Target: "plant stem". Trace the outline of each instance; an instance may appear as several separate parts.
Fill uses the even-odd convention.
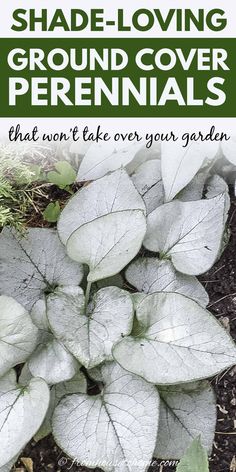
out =
[[[88,305],[90,293],[92,284],[93,283],[89,282],[88,281],[85,295],[85,310],[86,310]]]

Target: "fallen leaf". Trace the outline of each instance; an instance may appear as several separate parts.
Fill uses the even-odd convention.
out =
[[[229,373],[232,378],[236,373],[236,367],[232,367],[234,368],[229,372],[231,373]]]
[[[222,317],[221,316],[220,321],[228,333],[230,333],[230,325],[229,318],[227,317]]]
[[[230,466],[230,472],[236,472],[236,457],[234,456],[233,456]]]
[[[225,408],[225,407],[218,404],[216,406],[218,407],[220,412],[224,414],[228,414],[228,412]]]
[[[27,458],[23,457],[22,456],[21,461],[24,465],[27,471],[28,472],[33,472],[33,462],[31,458]]]

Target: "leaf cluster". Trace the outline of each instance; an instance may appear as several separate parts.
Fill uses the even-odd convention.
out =
[[[221,255],[229,206],[228,185],[222,177],[212,173],[209,162],[216,151],[199,147],[183,151],[176,150],[177,170],[168,170],[172,149],[163,149],[162,154],[148,154],[135,145],[128,149],[116,149],[117,162],[114,164],[114,150],[106,148],[96,160],[91,148],[82,160],[78,179],[93,180],[72,196],[60,215],[56,229],[29,228],[25,235],[5,226],[0,237],[0,437],[1,447],[0,470],[7,471],[33,435],[37,441],[52,431],[58,445],[72,458],[90,467],[99,467],[106,471],[128,472],[135,469],[145,472],[153,456],[164,459],[180,459],[194,439],[193,447],[203,470],[207,470],[206,457],[196,438],[200,436],[204,447],[210,455],[215,430],[216,408],[214,393],[207,379],[234,365],[236,360],[236,350],[233,340],[207,309],[208,295],[196,276],[207,271]],[[191,447],[178,469],[187,471],[192,455]],[[99,391],[97,395],[88,395],[88,383],[92,378]],[[18,379],[13,368],[23,362],[24,366]],[[186,151],[195,164],[186,166]]]

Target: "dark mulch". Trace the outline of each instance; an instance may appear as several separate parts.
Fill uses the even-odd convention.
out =
[[[231,231],[231,236],[229,244],[221,258],[214,267],[208,273],[201,277],[201,281],[205,285],[210,297],[209,309],[224,325],[230,332],[232,337],[236,340],[236,199],[233,198],[229,222]],[[236,367],[212,380],[212,384],[215,390],[217,397],[218,421],[217,419],[216,433],[213,452],[211,460],[211,472],[236,472]],[[33,460],[34,472],[64,472],[69,470],[72,472],[87,472],[90,470],[72,463],[65,455],[55,444],[52,437],[49,437],[36,444],[32,442],[27,446],[21,457],[28,457]],[[150,469],[150,472],[174,472],[177,468],[166,464],[161,466],[157,461]],[[22,467],[21,461],[19,461],[16,467]]]

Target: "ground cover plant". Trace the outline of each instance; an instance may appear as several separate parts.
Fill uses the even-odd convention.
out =
[[[226,176],[234,177],[234,154],[228,145],[220,150],[216,146],[195,145],[183,150],[175,144],[147,152],[136,145],[114,149],[101,148],[97,154],[93,146],[87,151],[78,170],[77,179],[81,187],[74,194],[72,171],[65,163],[47,173],[45,180],[53,179],[53,184],[66,191],[70,197],[57,218],[57,228],[29,228],[23,233],[12,225],[4,225],[0,238],[0,437],[1,446],[0,471],[10,470],[21,451],[33,436],[38,441],[52,432],[58,445],[72,459],[88,467],[119,471],[146,470],[153,457],[164,459],[181,459],[189,446],[199,451],[199,436],[203,449],[200,459],[206,462],[204,452],[211,453],[216,423],[216,400],[209,379],[236,364],[236,347],[228,333],[206,308],[209,301],[207,293],[197,277],[211,269],[224,250],[228,240],[227,220],[230,203]],[[188,470],[183,461],[178,470]]]

